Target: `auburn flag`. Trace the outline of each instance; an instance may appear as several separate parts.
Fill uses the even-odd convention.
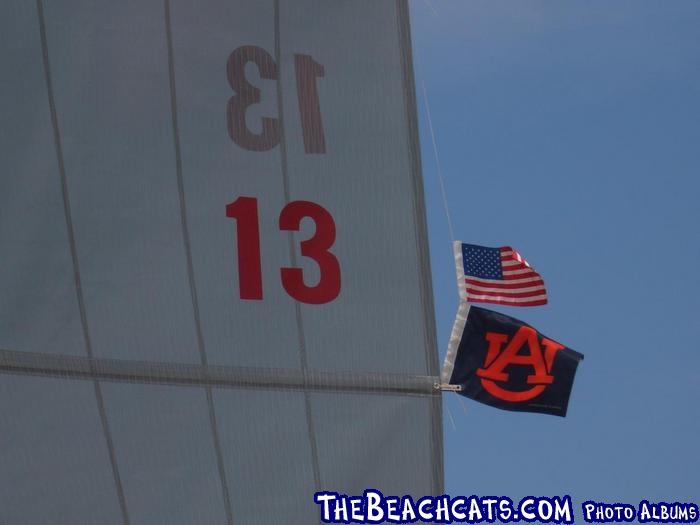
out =
[[[457,393],[488,405],[507,410],[544,413],[565,417],[577,366],[583,355],[543,335],[529,325],[510,316],[462,303],[454,325],[442,374],[442,381],[462,388]]]

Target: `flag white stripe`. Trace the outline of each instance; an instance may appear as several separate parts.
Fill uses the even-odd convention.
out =
[[[504,294],[519,293],[534,292],[540,290],[545,290],[545,285],[540,285],[534,286],[509,289],[498,288],[481,286],[467,283],[467,291],[484,292],[500,292]]]
[[[504,267],[520,265],[522,263],[519,261],[513,260],[510,260],[506,261],[502,261],[502,266]]]
[[[530,268],[522,268],[524,269],[510,270],[505,270],[502,272],[504,276],[509,275],[519,275],[523,274],[530,273],[534,274],[535,272]]]
[[[471,293],[467,295],[469,300],[477,300],[498,301],[514,303],[530,302],[535,301],[542,299],[547,299],[547,294],[535,295],[528,297],[517,298],[501,296],[475,295]]]

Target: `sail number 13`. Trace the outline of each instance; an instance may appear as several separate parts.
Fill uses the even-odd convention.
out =
[[[332,301],[339,295],[341,287],[341,269],[337,258],[329,251],[335,241],[336,234],[335,223],[332,216],[325,208],[313,202],[300,200],[288,203],[281,211],[279,217],[279,230],[284,231],[299,231],[301,222],[305,218],[311,219],[315,226],[315,233],[311,238],[300,242],[300,254],[315,261],[319,267],[320,275],[318,283],[312,286],[306,285],[302,268],[284,267],[280,269],[281,283],[288,295],[301,302],[309,304],[324,304]],[[226,216],[236,221],[240,299],[262,300],[263,296],[260,239],[257,199],[243,196],[226,206]]]

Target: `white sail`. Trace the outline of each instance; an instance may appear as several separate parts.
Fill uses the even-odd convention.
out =
[[[0,523],[82,523],[308,523],[320,520],[312,494],[321,489],[356,495],[369,486],[396,495],[442,492],[441,397],[434,389],[437,361],[411,61],[408,14],[406,1],[152,0],[41,0],[0,3],[0,303]]]

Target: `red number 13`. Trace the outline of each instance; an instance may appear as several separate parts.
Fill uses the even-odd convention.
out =
[[[339,295],[341,287],[341,271],[339,261],[329,250],[335,242],[336,230],[333,218],[327,210],[318,204],[308,201],[296,201],[288,203],[282,210],[279,219],[279,228],[283,231],[299,231],[301,222],[305,217],[313,220],[316,228],[314,236],[300,243],[301,255],[312,259],[318,264],[320,272],[319,282],[314,286],[309,286],[305,283],[302,269],[285,267],[281,269],[281,278],[283,287],[292,298],[308,304],[323,304],[332,301]],[[226,207],[226,215],[237,220],[239,287],[241,299],[261,300],[263,296],[257,199],[249,197],[241,197]]]

